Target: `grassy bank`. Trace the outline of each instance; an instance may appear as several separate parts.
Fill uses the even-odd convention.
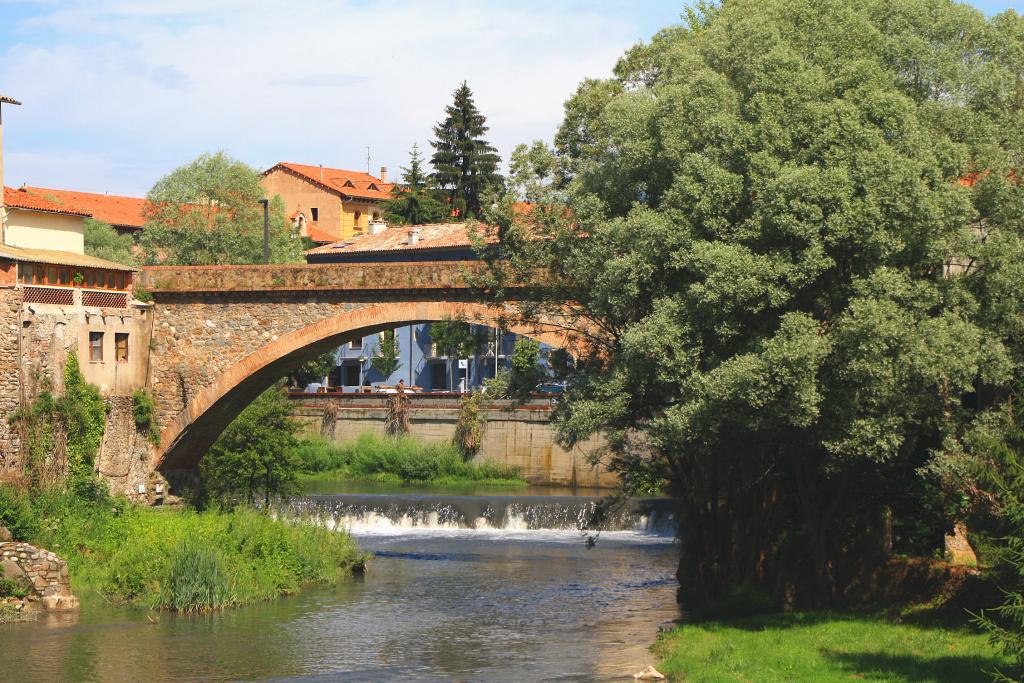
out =
[[[67,559],[74,592],[97,592],[112,601],[153,608],[195,611],[262,601],[299,590],[303,585],[337,580],[361,566],[365,558],[348,535],[311,526],[289,525],[245,508],[230,512],[151,509],[133,505],[122,499],[109,497],[98,486],[87,486],[77,492],[66,490],[31,495],[8,487],[0,487],[0,522],[9,525],[16,535]]]
[[[362,434],[354,442],[339,444],[320,437],[309,437],[301,441],[296,451],[301,464],[304,479],[369,481],[389,483],[409,483],[442,485],[475,484],[491,486],[522,486],[526,484],[518,468],[491,462],[465,461],[454,445],[446,443],[424,443],[408,436],[393,438],[383,437],[373,434]]]
[[[964,621],[956,623],[921,615],[905,623],[892,623],[882,615],[861,615],[830,613],[800,613],[703,622],[681,626],[659,638],[654,650],[663,661],[658,668],[672,680],[702,683],[725,681],[757,681],[761,683],[800,681],[836,681],[859,680],[916,683],[923,682],[980,683],[992,680],[985,672],[1005,662],[988,640]]]

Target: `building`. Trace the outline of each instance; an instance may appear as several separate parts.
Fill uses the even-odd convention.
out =
[[[2,134],[0,130],[0,272],[0,300],[17,305],[18,324],[9,326],[19,337],[24,363],[50,371],[48,380],[59,387],[61,368],[68,353],[77,353],[84,377],[106,393],[126,395],[145,385],[149,339],[148,306],[133,301],[133,280],[138,269],[84,254],[85,219],[92,217],[91,212],[26,189],[3,187]],[[0,96],[0,104],[18,104],[14,100]],[[27,387],[29,396],[42,387]],[[33,377],[23,376],[20,381],[35,381]]]
[[[372,367],[372,359],[379,354],[380,343],[384,333],[370,335],[339,348],[337,352],[337,365],[329,383],[347,392],[358,391],[362,386],[395,385],[401,380],[407,385],[433,391],[466,391],[479,386],[505,366],[518,338],[515,334],[481,326],[472,326],[481,339],[480,352],[469,358],[449,358],[432,340],[430,323],[400,327],[394,331],[399,350],[400,367],[386,378]],[[466,223],[446,223],[376,229],[370,233],[309,250],[306,254],[307,263],[364,263],[469,260],[478,258],[474,243],[496,243],[497,231],[489,226],[472,227]],[[549,350],[542,344],[542,355]]]
[[[22,186],[21,190],[35,196],[51,201],[64,207],[89,214],[92,218],[109,224],[120,234],[138,235],[145,222],[146,199],[134,197],[29,186]]]
[[[369,232],[371,224],[383,221],[380,203],[390,198],[395,183],[387,182],[387,169],[382,166],[379,177],[363,172],[309,165],[281,162],[264,172],[263,183],[267,196],[281,195],[285,203],[286,213],[292,220],[300,235],[307,237],[320,244],[344,240]]]

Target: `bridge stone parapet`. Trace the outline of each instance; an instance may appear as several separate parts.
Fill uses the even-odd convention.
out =
[[[151,355],[150,383],[156,399],[161,438],[152,465],[167,470],[192,468],[228,423],[257,395],[304,362],[332,348],[374,332],[399,326],[455,318],[508,329],[559,347],[571,347],[571,339],[557,325],[527,326],[512,322],[512,309],[475,302],[466,273],[485,267],[477,262],[184,267],[155,267],[142,270],[141,287],[153,294],[155,303]]]
[[[316,265],[177,266],[147,267],[142,271],[140,281],[142,288],[153,293],[186,292],[277,292],[341,290],[346,291],[448,290],[469,290],[466,273],[480,273],[485,266],[481,262],[450,261],[446,262],[326,264]]]

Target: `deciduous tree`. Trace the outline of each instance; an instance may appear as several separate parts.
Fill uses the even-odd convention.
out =
[[[514,280],[527,298],[519,313],[527,321],[558,314],[587,342],[555,419],[567,445],[602,431],[623,477],[655,460],[670,474],[671,492],[680,498],[680,594],[696,605],[744,585],[759,586],[787,605],[821,605],[839,600],[858,568],[879,557],[883,510],[894,510],[898,540],[910,534],[940,538],[947,519],[930,516],[960,496],[957,473],[978,456],[964,437],[994,410],[1024,366],[1024,209],[1021,75],[1024,71],[1024,19],[1011,12],[988,19],[978,10],[946,0],[736,0],[694,10],[686,26],[671,27],[625,53],[610,79],[584,81],[567,104],[565,120],[556,138],[557,172],[569,203],[514,218],[508,201],[492,216],[502,224],[503,246],[492,258],[491,292]]]
[[[219,152],[215,154],[204,154],[160,179],[147,194],[146,221],[140,242],[147,264],[190,265],[250,264],[263,263],[263,215],[260,201],[265,195],[258,170]],[[270,202],[271,261],[275,263],[298,263],[303,261],[302,244],[285,220],[283,199],[276,195]]]

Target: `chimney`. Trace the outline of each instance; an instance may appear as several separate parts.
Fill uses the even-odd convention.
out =
[[[386,221],[377,219],[371,219],[369,222],[369,228],[368,232],[372,235],[381,233],[388,228],[388,224]]]
[[[386,183],[388,182],[388,172],[386,166],[382,166],[380,169],[380,178],[381,182]]]
[[[407,245],[414,245],[418,243],[420,238],[420,232],[421,232],[419,228],[414,228],[408,231],[408,236]]]
[[[323,181],[323,165],[321,164],[319,165],[320,173],[320,179],[319,177],[321,184]]]

